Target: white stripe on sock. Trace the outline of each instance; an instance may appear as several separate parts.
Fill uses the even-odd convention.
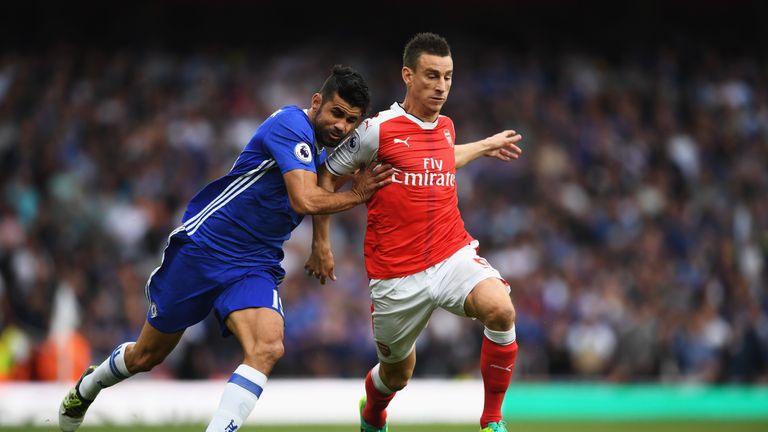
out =
[[[379,372],[380,364],[377,363],[371,370],[371,376],[373,383],[377,390],[384,394],[389,395],[395,392],[387,387],[383,381],[380,376]]]
[[[491,341],[497,344],[502,345],[509,345],[516,341],[516,333],[514,323],[512,327],[509,331],[496,331],[486,328],[484,330],[484,335]]]

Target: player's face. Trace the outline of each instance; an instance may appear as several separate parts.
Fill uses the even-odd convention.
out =
[[[318,92],[313,96],[312,103],[312,109],[315,113],[313,123],[316,139],[322,146],[332,148],[338,146],[341,141],[359,124],[362,119],[362,109],[358,107],[354,107],[336,94],[331,100],[324,101]]]
[[[403,75],[408,91],[408,95],[416,105],[418,112],[427,117],[431,117],[439,113],[446,100],[452,84],[453,62],[450,56],[445,57],[427,54],[422,54],[417,61],[416,71],[413,71],[404,66]]]

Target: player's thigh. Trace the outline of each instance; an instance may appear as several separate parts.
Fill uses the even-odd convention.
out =
[[[492,327],[496,324],[510,325],[514,321],[515,315],[514,307],[510,298],[508,285],[502,280],[498,278],[488,278],[478,283],[467,297],[465,304],[465,311],[468,316],[477,318],[487,326]]]
[[[511,303],[508,287],[501,277],[498,271],[491,266],[488,261],[478,255],[474,246],[465,246],[440,265],[438,283],[433,287],[436,291],[435,295],[441,307],[459,316],[477,317],[476,298],[485,298],[488,294],[490,300],[494,301]]]
[[[380,280],[371,280],[370,286],[373,309],[372,314],[373,330],[378,356],[382,363],[397,363],[407,358],[413,350],[416,340],[427,324],[432,313],[436,307],[425,285],[423,271],[417,274],[399,278]]]
[[[228,284],[217,297],[214,303],[214,311],[220,323],[223,336],[233,333],[231,321],[237,324],[242,324],[242,328],[236,327],[245,340],[238,338],[243,344],[257,336],[266,337],[267,335],[258,335],[246,328],[249,322],[259,326],[272,340],[277,336],[282,340],[284,321],[284,316],[278,288],[280,280],[272,271],[256,270],[241,278]],[[279,329],[278,334],[271,331]]]
[[[202,320],[209,314],[221,286],[220,281],[230,276],[222,276],[222,263],[207,256],[196,246],[183,231],[172,235],[168,246],[164,252],[162,264],[150,277],[146,287],[146,294],[149,304],[147,320],[153,328],[162,333],[176,333]]]
[[[229,314],[226,320],[226,325],[229,331],[234,334],[240,343],[243,350],[245,364],[265,374],[269,375],[277,362],[284,354],[283,339],[283,317],[274,309],[259,307],[261,308],[249,308],[237,310]]]
[[[230,313],[226,320],[226,325],[230,332],[234,334],[246,352],[253,352],[260,345],[267,345],[269,346],[282,343],[284,334],[284,326],[283,317],[273,309],[260,307],[261,308],[251,308],[241,309]]]

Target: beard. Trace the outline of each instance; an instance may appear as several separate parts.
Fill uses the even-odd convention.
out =
[[[341,136],[339,139],[334,141],[331,136],[330,132],[325,131],[322,133],[316,134],[316,138],[318,143],[324,147],[329,148],[334,148],[340,145],[346,137],[346,135]]]

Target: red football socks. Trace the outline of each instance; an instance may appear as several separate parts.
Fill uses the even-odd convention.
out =
[[[508,345],[499,345],[484,336],[480,359],[480,367],[484,385],[485,396],[484,409],[480,421],[481,427],[486,427],[489,422],[499,422],[502,418],[501,409],[505,394],[512,377],[518,347],[516,341]]]
[[[370,370],[365,379],[365,384],[367,399],[362,415],[364,420],[369,424],[377,428],[382,428],[386,422],[386,408],[394,397],[396,393],[388,394],[384,394],[375,387]]]

